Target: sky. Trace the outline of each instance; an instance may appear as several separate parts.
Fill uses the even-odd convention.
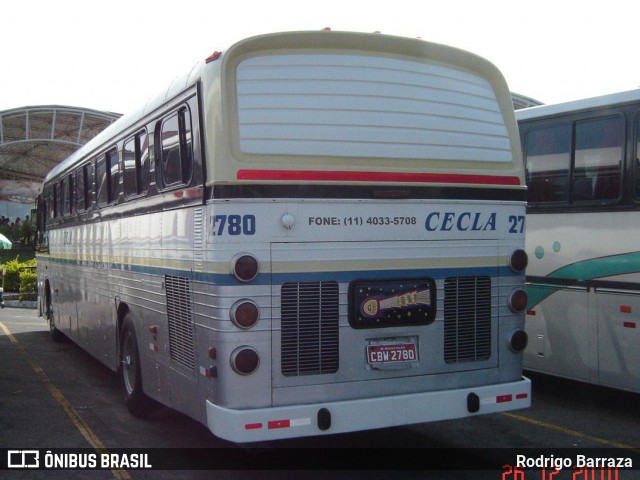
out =
[[[604,2],[586,2],[582,0],[367,0],[226,0],[111,0],[104,2],[69,0],[21,0],[2,3],[0,7],[0,111],[33,105],[65,105],[121,113],[135,109],[195,63],[243,38],[254,35],[282,31],[331,29],[364,32],[380,31],[385,34],[416,38],[461,48],[486,58],[502,71],[511,91],[548,103],[556,103],[640,87],[640,60],[636,54],[640,3],[630,0],[608,0]]]

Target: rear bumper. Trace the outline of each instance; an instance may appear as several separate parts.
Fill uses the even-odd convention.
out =
[[[224,408],[207,401],[206,407],[208,428],[218,437],[237,443],[262,441],[365,430],[459,418],[526,408],[531,406],[531,381],[524,377],[519,381],[510,383],[452,390],[313,404],[243,410],[236,410]]]

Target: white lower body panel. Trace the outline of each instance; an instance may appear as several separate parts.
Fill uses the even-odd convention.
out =
[[[208,427],[216,436],[237,443],[262,441],[365,430],[459,418],[482,414],[494,413],[531,407],[531,381],[524,377],[519,382],[451,390],[344,401],[259,409],[235,410],[218,406],[208,401],[206,405]],[[321,409],[330,412],[330,426],[322,431],[318,425],[318,413]],[[468,397],[471,393],[479,396],[479,411],[472,413],[468,409]]]

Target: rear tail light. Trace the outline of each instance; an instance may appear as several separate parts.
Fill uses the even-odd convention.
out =
[[[259,310],[256,304],[250,300],[245,299],[237,301],[231,308],[230,315],[231,321],[238,327],[242,329],[248,329],[254,326],[259,321]]]
[[[523,272],[526,268],[528,264],[528,256],[526,252],[521,249],[517,249],[511,254],[510,261],[509,265],[512,270],[517,273]]]
[[[514,352],[519,352],[525,349],[528,343],[528,336],[526,332],[522,330],[518,330],[513,333],[510,342],[510,349]]]
[[[235,372],[241,375],[249,375],[257,369],[259,365],[259,357],[256,351],[252,347],[246,346],[236,348],[232,353],[230,360],[231,366]]]
[[[526,308],[528,301],[528,294],[523,290],[519,289],[514,291],[511,295],[509,299],[509,308],[515,313],[519,313],[523,312]]]
[[[239,254],[231,260],[231,272],[237,280],[244,282],[250,282],[258,276],[259,267],[257,259],[251,255],[247,254]]]

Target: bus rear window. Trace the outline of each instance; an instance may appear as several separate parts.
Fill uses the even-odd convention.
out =
[[[473,73],[443,65],[377,56],[345,54],[284,54],[252,57],[239,63],[236,75],[240,149],[243,153],[261,155],[328,156],[496,162],[508,163],[513,160],[510,139],[496,96],[489,82]]]

